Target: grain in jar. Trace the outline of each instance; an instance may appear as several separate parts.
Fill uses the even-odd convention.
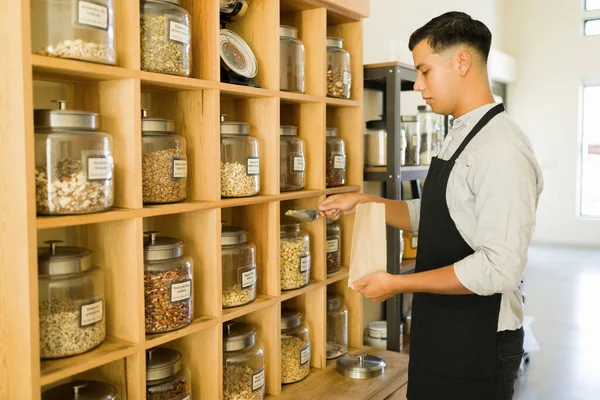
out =
[[[285,307],[281,309],[281,380],[283,384],[295,383],[305,378],[310,373],[310,365],[311,351],[309,329],[303,321],[303,314],[296,310]]]
[[[235,307],[247,304],[251,302],[255,299],[257,278],[256,253],[256,248],[254,244],[249,242],[247,230],[236,227],[223,227],[221,232],[222,260],[222,304],[223,308]]]
[[[327,128],[326,135],[326,183],[327,187],[336,187],[345,185],[346,163],[345,144],[344,140],[338,137],[338,132],[336,128]]]
[[[298,137],[297,127],[293,126],[280,126],[280,188],[281,192],[301,190],[305,187],[305,164],[304,143],[302,139]]]
[[[191,376],[189,370],[184,366],[181,353],[172,349],[157,347],[146,351],[146,400],[186,400],[191,398]]]
[[[307,285],[309,281],[311,262],[309,235],[300,229],[300,224],[293,222],[284,221],[280,233],[280,247],[281,289],[286,290],[297,289]]]
[[[225,121],[222,115],[221,130],[221,197],[244,197],[253,196],[259,193],[260,185],[260,162],[258,140],[249,135],[250,131],[250,125],[242,122]]]

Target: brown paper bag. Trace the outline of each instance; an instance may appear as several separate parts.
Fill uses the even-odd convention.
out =
[[[382,203],[367,203],[357,205],[354,224],[348,285],[350,288],[354,288],[353,283],[358,280],[371,273],[379,271],[386,271],[387,261],[386,231],[385,212],[385,205]]]

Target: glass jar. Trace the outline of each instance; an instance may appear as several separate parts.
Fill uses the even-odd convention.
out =
[[[223,332],[223,400],[238,400],[242,399],[257,400],[263,400],[265,391],[264,354],[262,346],[255,340],[256,330],[255,325],[234,321],[224,323]]]
[[[54,215],[94,213],[112,208],[114,198],[113,175],[114,167],[111,136],[99,129],[100,115],[84,111],[66,110],[66,101],[59,101],[59,110],[34,109],[35,143],[36,208],[38,214]]]
[[[117,391],[115,387],[105,382],[86,380],[75,380],[50,389],[42,393],[41,398],[43,400],[79,400],[83,399],[90,400],[113,400],[117,398]]]
[[[37,54],[114,65],[117,60],[116,56],[113,0],[95,0],[91,1],[75,0],[36,0],[31,2],[32,50]]]
[[[309,283],[311,260],[310,252],[309,235],[300,229],[300,223],[286,222],[281,226],[280,239],[280,256],[281,278],[281,290],[288,290],[297,289],[307,285]]]
[[[59,246],[60,240],[51,240],[44,242],[50,246],[38,248],[38,278],[40,357],[44,359],[71,356],[86,352],[98,346],[104,341],[106,333],[104,313],[104,274],[98,266],[92,265],[92,251],[83,247]]]
[[[293,92],[304,93],[305,89],[304,64],[304,45],[298,38],[298,33],[296,28],[289,26],[282,25],[279,30],[280,38],[280,90]]]
[[[416,116],[404,115],[406,116],[401,116],[402,126],[402,130],[405,134],[407,144],[406,149],[405,166],[416,166],[420,164],[421,142],[420,128]]]
[[[175,134],[176,128],[175,121],[162,118],[152,118],[147,116],[147,110],[143,110],[142,121],[142,169],[143,203],[148,204],[161,204],[179,202],[185,200],[187,196],[187,165],[186,142],[185,138]]]
[[[253,196],[259,193],[260,187],[260,164],[258,140],[249,135],[250,131],[250,125],[242,122],[225,122],[222,116],[221,129],[221,197],[244,197]]]
[[[327,187],[332,187],[343,186],[345,183],[346,163],[345,146],[344,140],[338,137],[338,133],[336,128],[327,128],[326,133],[326,183]]]
[[[193,314],[192,292],[193,288],[192,259],[183,255],[182,249],[185,243],[177,238],[157,236],[158,231],[145,232],[144,243],[144,284],[145,306],[145,331],[150,334],[167,332],[183,328],[192,322]]]
[[[326,248],[327,260],[327,264],[326,268],[327,274],[335,273],[340,270],[341,265],[340,244],[340,225],[336,223],[331,219],[327,218]]]
[[[341,296],[334,293],[327,293],[327,318],[326,341],[326,359],[332,359],[337,358],[347,353],[348,347],[348,314],[347,309],[343,306]]]
[[[327,96],[346,99],[350,99],[351,85],[351,80],[350,55],[347,51],[343,49],[343,39],[332,37],[328,37],[326,42],[327,46]]]
[[[296,310],[289,308],[282,308],[281,313],[281,381],[284,384],[297,382],[302,380],[309,374],[311,353],[310,339],[308,327],[302,322],[302,313]]]
[[[223,308],[234,307],[250,303],[255,299],[257,277],[256,256],[256,249],[254,244],[248,242],[248,231],[237,227],[223,227],[221,234],[222,258],[222,304]]]
[[[191,399],[191,375],[187,368],[183,367],[182,356],[178,351],[171,349],[159,347],[146,350],[146,400],[158,400],[169,399],[186,400]]]
[[[304,144],[303,140],[297,137],[297,127],[293,126],[280,126],[280,189],[282,192],[298,190],[302,190],[305,186],[304,175],[305,167]]]
[[[427,105],[418,106],[418,111],[417,118],[420,129],[421,139],[421,146],[420,163],[423,165],[430,165],[433,157],[436,157],[439,151],[438,140],[438,131],[440,130],[439,121],[439,116],[433,112],[431,106]]]
[[[375,321],[368,324],[368,328],[366,330],[366,334],[364,338],[366,345],[376,348],[386,350],[387,348],[387,321]]]
[[[190,14],[180,6],[181,0],[140,0],[140,21],[141,69],[145,71],[184,76],[190,76],[191,70],[191,37]]]
[[[365,166],[371,166],[375,167],[380,166],[387,166],[387,131],[386,133],[387,124],[385,120],[374,120],[366,123],[367,130],[365,132]],[[403,132],[401,130],[400,143],[400,161],[401,165],[405,165],[404,157],[406,145],[406,140]]]

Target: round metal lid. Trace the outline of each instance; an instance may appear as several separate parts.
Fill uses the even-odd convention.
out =
[[[147,109],[142,109],[142,134],[150,133],[154,132],[169,133],[176,133],[176,121],[158,117],[147,117]]]
[[[100,129],[100,118],[99,114],[91,112],[75,110],[67,110],[66,106],[67,100],[52,100],[59,105],[59,109],[38,109],[34,110],[34,125],[36,130],[40,130],[59,129],[92,131]]]
[[[337,137],[337,128],[326,128],[326,137]]]
[[[386,339],[387,337],[387,322],[385,321],[377,321],[369,323],[368,328],[368,333],[369,337],[377,339]]]
[[[154,381],[164,379],[177,374],[180,370],[182,366],[182,355],[176,350],[158,347],[146,351],[146,381]]]
[[[245,229],[237,227],[226,226],[222,227],[221,238],[221,242],[222,246],[238,245],[239,244],[246,243],[248,240],[248,231]]]
[[[225,352],[237,351],[242,350],[251,346],[254,345],[255,341],[256,327],[251,324],[233,321],[228,321],[223,328],[223,348]]]
[[[222,64],[229,71],[234,73],[242,78],[249,79],[253,78],[257,75],[258,69],[258,64],[254,54],[246,42],[238,35],[232,31],[225,29],[220,29],[220,53]]]
[[[158,231],[149,231],[144,233],[144,261],[155,261],[164,260],[181,257],[182,253],[182,249],[185,243],[184,241],[175,238],[163,236],[157,236]]]
[[[226,122],[221,122],[221,135],[238,135],[242,136],[250,134],[250,125],[246,123],[242,122],[235,122],[230,121]]]
[[[296,39],[298,36],[298,32],[296,28],[290,26],[284,25],[280,25],[279,32],[280,37],[290,37]]]
[[[344,376],[353,379],[369,379],[383,375],[386,365],[385,361],[375,356],[364,354],[357,355],[344,355],[336,361],[337,371]]]
[[[431,106],[429,105],[419,105],[418,107],[418,111],[421,112],[431,112],[433,111]]]
[[[58,246],[58,244],[64,242],[60,240],[51,240],[43,242],[49,245],[48,247],[38,247],[38,275],[57,275],[75,273],[85,271],[91,268],[91,256],[93,252],[87,248],[71,246]]]
[[[302,312],[296,310],[291,308],[285,307],[281,309],[281,329],[292,329],[297,327],[301,325],[302,317],[303,316]]]
[[[326,42],[327,47],[330,47],[343,48],[343,39],[335,37],[327,37]]]
[[[161,0],[163,1],[174,4],[179,5],[181,5],[181,0]]]
[[[339,294],[331,293],[327,292],[327,311],[333,311],[339,309],[341,306],[341,297]]]
[[[115,387],[107,383],[98,381],[77,380],[53,388],[46,391],[41,396],[42,400],[112,400],[116,398],[117,394]]]
[[[298,132],[297,133],[298,128],[294,126],[280,126],[280,135],[283,136],[297,136]]]
[[[372,130],[385,130],[387,126],[387,122],[384,120],[371,120],[373,121],[368,121],[366,124],[367,129]]]
[[[417,116],[411,115],[403,115],[405,116],[401,116],[401,122],[417,122]]]

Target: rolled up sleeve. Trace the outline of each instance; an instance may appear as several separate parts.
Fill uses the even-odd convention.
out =
[[[412,231],[413,233],[417,233],[418,231],[420,219],[421,201],[420,199],[410,200],[406,201],[408,208]]]

